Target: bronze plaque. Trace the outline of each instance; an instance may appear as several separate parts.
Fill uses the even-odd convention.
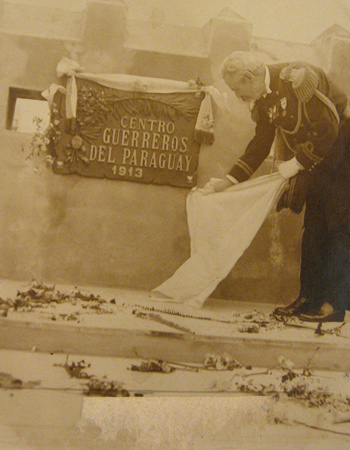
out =
[[[60,123],[60,138],[56,141],[53,169],[56,174],[78,174],[82,176],[167,185],[191,188],[195,186],[199,152],[199,144],[193,140],[196,121],[203,95],[202,93],[149,93],[141,91],[126,91],[105,87],[92,81],[77,78],[78,98],[76,119],[65,120],[64,97],[58,99]]]

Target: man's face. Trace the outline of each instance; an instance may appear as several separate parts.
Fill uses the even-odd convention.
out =
[[[254,75],[249,72],[244,72],[244,73],[232,75],[228,73],[224,77],[224,81],[228,86],[236,95],[240,99],[246,102],[253,102],[257,100],[263,96],[266,92],[266,88],[263,76]]]

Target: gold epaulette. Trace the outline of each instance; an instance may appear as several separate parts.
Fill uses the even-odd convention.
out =
[[[286,81],[290,81],[294,90],[296,96],[298,100],[304,103],[308,102],[312,97],[315,93],[318,85],[319,78],[315,70],[309,67],[296,68],[292,65],[286,67],[282,70],[280,74],[280,78]]]

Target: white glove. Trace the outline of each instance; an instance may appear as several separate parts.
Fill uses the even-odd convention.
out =
[[[296,175],[299,171],[303,169],[303,166],[297,161],[296,157],[295,157],[290,160],[282,163],[281,163],[278,167],[279,172],[283,178],[287,180],[288,179]]]
[[[212,194],[212,193],[224,191],[225,189],[229,187],[233,184],[230,180],[226,179],[211,178],[209,182],[205,184],[203,188],[199,189],[199,193],[200,192],[204,195]]]

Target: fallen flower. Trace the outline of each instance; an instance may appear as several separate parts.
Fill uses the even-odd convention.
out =
[[[24,382],[21,380],[12,376],[11,374],[0,372],[0,388],[7,389],[16,389],[31,388],[40,385],[40,381],[34,381]]]
[[[175,371],[175,368],[171,366],[166,362],[161,360],[153,360],[151,361],[143,362],[138,366],[133,364],[128,370],[143,372],[150,372],[165,373],[169,373]]]
[[[228,354],[224,353],[223,355],[212,354],[208,354],[206,357],[204,364],[204,368],[210,368],[218,370],[233,370],[233,369],[242,367],[242,365],[236,360]]]
[[[129,397],[130,393],[125,389],[122,388],[120,384],[114,381],[102,380],[95,378],[90,379],[86,386],[84,390],[84,395],[89,396],[115,397]]]
[[[245,324],[239,328],[239,332],[254,333],[259,333],[260,327],[258,324]]]
[[[88,379],[92,377],[92,376],[87,374],[85,370],[85,369],[90,368],[91,365],[83,360],[82,360],[77,363],[73,362],[69,364],[68,361],[68,356],[65,364],[54,364],[54,366],[56,366],[63,367],[69,375],[70,377],[75,378],[79,378]]]

